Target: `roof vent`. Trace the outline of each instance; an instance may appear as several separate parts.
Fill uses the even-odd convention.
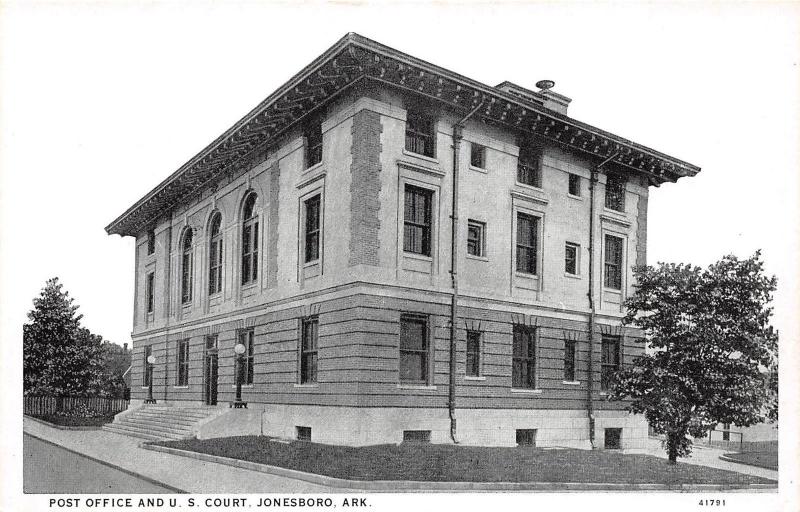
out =
[[[537,82],[536,82],[535,86],[541,90],[538,92],[542,92],[550,89],[554,87],[555,86],[555,82],[551,80],[541,80]]]

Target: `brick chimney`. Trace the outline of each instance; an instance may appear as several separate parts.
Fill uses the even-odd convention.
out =
[[[494,87],[495,88],[520,98],[529,102],[535,103],[563,115],[567,115],[567,109],[571,99],[555,92],[550,89],[542,89],[538,91],[534,91],[520,86],[508,81],[506,81]]]

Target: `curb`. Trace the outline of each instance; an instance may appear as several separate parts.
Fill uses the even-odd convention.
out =
[[[103,426],[70,426],[60,425],[48,422],[44,420],[27,415],[24,415],[24,418],[37,423],[53,428],[61,430],[83,431],[94,430],[101,430]]]
[[[186,491],[157,480],[116,465],[81,452],[64,446],[31,433],[27,432],[23,432],[24,435],[31,437],[47,444],[55,446],[61,449],[103,465],[117,470],[132,476],[146,481],[151,484],[160,486],[174,493],[186,494]]]
[[[719,455],[719,459],[728,462],[750,466],[774,471],[778,471],[778,469],[759,464],[739,460],[728,457],[728,454]]]
[[[731,484],[653,484],[552,482],[448,482],[402,481],[372,481],[350,480],[310,473],[242,460],[179,449],[163,446],[143,443],[139,446],[144,449],[211,462],[283,477],[291,478],[338,489],[345,489],[392,492],[405,491],[537,491],[559,492],[584,491],[672,491],[687,492],[733,490],[762,490],[777,489],[777,484],[750,484],[739,486]]]

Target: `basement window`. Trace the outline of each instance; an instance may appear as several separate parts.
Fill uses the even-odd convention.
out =
[[[604,449],[621,449],[621,444],[622,428],[605,428],[604,431]]]
[[[430,443],[431,434],[431,430],[404,430],[403,433],[403,443],[410,443],[425,444]]]
[[[311,441],[311,431],[312,431],[311,427],[301,426],[296,426],[296,439],[299,441]]]
[[[516,429],[516,442],[517,446],[521,447],[525,446],[530,447],[536,447],[536,439],[537,429]]]

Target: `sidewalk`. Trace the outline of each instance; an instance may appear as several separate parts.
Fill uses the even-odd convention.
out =
[[[778,471],[754,466],[721,460],[719,456],[729,452],[728,451],[716,448],[699,445],[695,445],[692,449],[692,453],[690,457],[686,458],[679,458],[677,462],[716,468],[770,479],[778,481]],[[651,455],[662,458],[667,458],[666,452],[662,447],[660,441],[650,438],[648,448],[623,450],[623,453],[634,453]]]
[[[142,449],[138,446],[141,440],[134,438],[100,430],[84,431],[60,430],[23,418],[23,432],[126,470],[190,493],[202,494],[225,493],[261,493],[265,492],[288,493],[318,493],[343,492],[345,489],[335,489],[294,479],[250,471],[240,468]]]

